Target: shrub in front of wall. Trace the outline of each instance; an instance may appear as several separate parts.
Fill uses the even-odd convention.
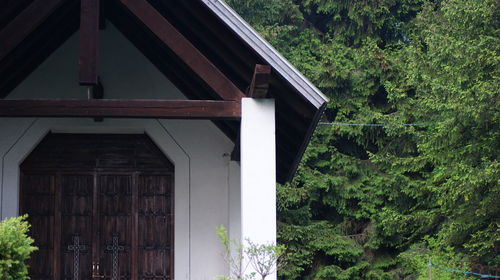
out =
[[[27,275],[28,273],[28,266],[26,265],[26,261],[29,257],[31,253],[37,249],[36,247],[32,246],[34,240],[27,235],[30,225],[26,220],[26,216],[7,219],[0,222],[0,279],[5,280],[22,280],[29,279]]]

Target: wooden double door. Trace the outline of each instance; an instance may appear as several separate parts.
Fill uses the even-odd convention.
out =
[[[35,245],[39,248],[29,261],[31,279],[36,280],[71,279],[75,280],[100,279],[111,280],[138,279],[173,279],[173,167],[145,135],[114,136],[65,135],[52,134],[47,137],[22,165],[21,196],[21,213],[27,213],[32,226],[30,233],[35,240]],[[47,159],[39,156],[48,156],[47,152],[52,153],[52,162],[48,164]],[[91,155],[81,155],[82,150]],[[82,143],[91,145],[83,147]],[[74,158],[79,155],[85,158]]]

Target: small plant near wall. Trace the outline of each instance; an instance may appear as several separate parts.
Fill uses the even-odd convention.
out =
[[[257,244],[246,238],[246,243],[244,244],[240,241],[229,239],[227,230],[223,225],[216,227],[216,232],[220,240],[224,247],[224,257],[230,268],[230,276],[218,276],[216,280],[264,280],[268,276],[274,273],[278,268],[282,266],[281,258],[285,252],[285,245],[267,244]],[[246,272],[250,266],[255,272],[247,273]]]
[[[38,249],[32,245],[34,240],[27,235],[30,226],[26,220],[26,216],[13,218],[7,219],[0,222],[0,279],[5,280],[22,280],[29,279],[28,275],[28,267],[25,262],[33,251]]]

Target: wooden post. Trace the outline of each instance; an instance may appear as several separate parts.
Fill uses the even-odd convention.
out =
[[[98,60],[98,49],[100,10],[100,4],[99,0],[82,0],[81,3],[80,28],[80,46],[79,69],[79,83],[82,85],[98,85],[98,80],[97,68]]]

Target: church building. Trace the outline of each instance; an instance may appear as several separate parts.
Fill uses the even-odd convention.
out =
[[[216,234],[216,226],[225,225],[232,240],[250,239],[256,244],[276,242],[276,184],[290,182],[328,101],[324,95],[226,4],[221,0],[17,0],[2,2],[0,9],[0,218],[6,218],[26,214],[31,225],[30,233],[38,248],[29,261],[29,274],[32,280],[86,280],[90,279],[121,280],[212,280],[218,275],[229,275],[230,269],[223,256],[223,247]]]

